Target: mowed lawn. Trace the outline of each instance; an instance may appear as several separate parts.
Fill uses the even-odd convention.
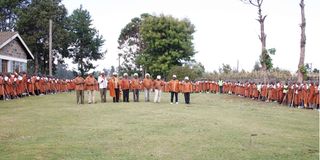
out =
[[[0,101],[0,159],[12,160],[17,159],[94,159],[151,160],[155,159],[164,160],[168,159],[175,160],[231,160],[246,159],[259,160],[263,159],[270,160],[278,159],[299,160],[306,160],[319,159],[319,112],[312,110],[293,109],[273,103],[263,103],[235,96],[212,94],[191,94],[191,100],[192,104],[188,105],[183,104],[183,95],[179,94],[180,104],[169,105],[169,94],[164,94],[161,103],[157,104],[144,102],[134,103],[135,102],[113,104],[108,96],[107,104],[101,104],[99,96],[96,96],[97,104],[75,105],[75,94],[63,93],[63,94],[33,97],[10,101]],[[142,92],[140,100],[144,100]],[[132,92],[129,96],[132,100]]]

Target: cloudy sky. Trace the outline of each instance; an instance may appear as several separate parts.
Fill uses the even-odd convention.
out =
[[[258,36],[260,31],[259,24],[255,19],[257,18],[257,9],[253,6],[245,4],[239,0],[64,0],[63,3],[71,14],[73,10],[82,6],[90,12],[93,20],[93,25],[104,37],[106,41],[103,50],[108,50],[104,59],[94,63],[99,65],[98,70],[105,68],[110,68],[111,65],[118,66],[117,54],[119,54],[117,40],[121,30],[133,17],[137,17],[142,13],[149,13],[155,15],[163,14],[167,15],[171,15],[177,18],[188,18],[196,26],[196,31],[194,34],[194,45],[197,52],[194,58],[205,66],[206,71],[218,70],[222,63],[230,64],[234,69],[239,61],[239,69],[252,70],[255,62],[258,60],[261,50],[261,46]],[[300,0],[264,0],[263,9],[263,14],[267,15],[265,22],[265,31],[267,35],[267,48],[276,48],[276,54],[273,58],[274,66],[289,70],[294,72],[297,68],[300,52],[300,29],[299,25],[301,21],[299,4]],[[306,32],[307,36],[306,53],[305,63],[312,63],[313,68],[320,68],[320,0],[306,0],[306,15],[307,25]]]

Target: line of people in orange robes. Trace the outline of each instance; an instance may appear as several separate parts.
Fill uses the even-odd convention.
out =
[[[319,82],[299,83],[291,82],[293,83],[285,83],[281,82],[271,83],[239,82],[225,82],[221,83],[214,81],[196,81],[191,83],[190,93],[218,93],[220,92],[268,102],[275,102],[292,107],[309,108],[319,109],[319,93],[320,89]],[[77,85],[74,80],[60,79],[54,77],[35,75],[28,75],[25,72],[19,73],[6,74],[0,73],[0,98],[5,100],[19,98],[26,96],[35,95],[55,94],[55,93],[71,91],[79,89],[84,90],[92,90],[99,91],[99,85],[96,79],[93,77],[92,83],[90,80],[90,88],[84,81],[81,87],[76,87]],[[125,80],[121,76],[120,78],[114,77],[108,78],[107,88],[110,92],[110,96],[114,98],[114,102],[119,102],[120,96],[122,93],[122,88],[126,86],[129,91],[136,90],[134,101],[139,101],[139,91],[145,91],[145,101],[150,101],[146,94],[151,90],[153,90],[153,79],[141,79],[137,77]],[[170,87],[170,82],[163,81],[160,90],[163,92],[171,92]],[[178,81],[177,85],[174,92],[179,93],[179,92],[184,93],[183,86],[184,85],[183,81]],[[222,85],[220,90],[220,85]]]
[[[9,74],[11,73],[3,74],[5,73],[0,73],[0,99],[6,100],[13,99],[21,98],[25,96],[36,95],[40,95],[53,94],[61,92],[65,92],[74,90],[75,86],[75,85],[71,80],[65,79],[59,79],[54,77],[37,75],[28,75],[24,72],[18,73],[14,73]]]
[[[286,105],[290,107],[311,108],[315,109],[319,109],[319,93],[320,89],[319,82],[315,82],[294,83],[296,82],[288,83],[279,82],[273,83],[266,83],[244,82],[223,82],[222,93],[231,94],[263,101],[268,102],[277,102],[280,104]],[[220,91],[218,82],[212,81],[198,81],[193,84],[193,90],[197,93],[202,92],[206,92],[217,93]]]

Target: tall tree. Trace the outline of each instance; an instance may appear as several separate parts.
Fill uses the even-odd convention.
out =
[[[306,39],[305,29],[306,25],[305,13],[304,6],[305,8],[304,0],[301,0],[299,6],[300,4],[301,12],[301,19],[302,21],[300,25],[301,31],[300,49],[300,57],[298,67],[298,82],[302,83],[304,75],[305,74],[304,69],[305,51]]]
[[[66,29],[67,13],[65,6],[61,4],[61,0],[32,0],[31,4],[26,8],[24,9],[18,14],[19,18],[17,22],[17,30],[23,38],[34,55],[35,59],[31,64],[34,71],[34,73],[38,73],[47,74],[49,73],[48,69],[49,61],[48,53],[49,47],[48,41],[49,37],[49,19],[52,19],[53,23],[53,43],[52,47],[53,51],[53,62],[59,57],[64,57],[68,56],[67,45],[68,47],[68,33]],[[55,69],[52,70],[55,71]]]
[[[259,22],[260,26],[260,32],[259,39],[261,43],[261,46],[262,48],[260,57],[261,69],[265,74],[264,75],[264,81],[266,81],[267,76],[266,72],[268,69],[268,62],[272,61],[271,60],[271,58],[269,54],[267,49],[266,48],[266,37],[267,37],[264,30],[265,28],[264,23],[267,16],[262,14],[262,8],[263,0],[240,0],[243,2],[254,6],[257,7],[258,11],[258,17],[257,21]]]
[[[145,46],[140,33],[140,29],[142,21],[147,17],[152,16],[150,15],[145,13],[140,15],[142,16],[133,18],[121,31],[118,41],[119,46],[118,47],[122,53],[121,52],[121,56],[124,60],[121,69],[125,72],[129,73],[134,72],[140,69],[140,65],[137,61],[137,57],[142,53],[145,48]]]
[[[1,0],[0,3],[0,32],[7,31],[14,31],[16,27],[16,22],[18,18],[18,13],[21,9],[25,9],[30,3],[31,0]]]
[[[89,12],[81,7],[73,11],[72,15],[70,15],[69,20],[70,21],[69,25],[70,33],[72,41],[69,48],[71,51],[69,57],[73,59],[73,63],[78,65],[78,71],[83,75],[91,69],[93,69],[96,67],[92,63],[92,61],[100,59],[104,56],[104,52],[101,51],[101,47],[104,43],[104,39],[92,25],[92,20]]]
[[[187,19],[180,20],[169,16],[159,15],[161,16],[151,16],[146,18],[142,23],[140,30],[141,35],[145,45],[145,48],[143,52],[137,59],[138,63],[148,70],[148,72],[155,74],[166,75],[169,71],[171,67],[176,66],[181,66],[185,62],[189,62],[195,53],[193,44],[192,42],[195,29],[194,25]]]

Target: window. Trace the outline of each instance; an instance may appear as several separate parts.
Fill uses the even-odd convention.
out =
[[[2,60],[2,71],[3,73],[7,73],[8,71],[8,60]]]
[[[22,62],[12,61],[12,72],[20,72],[25,71],[23,68],[23,64],[25,63]]]

